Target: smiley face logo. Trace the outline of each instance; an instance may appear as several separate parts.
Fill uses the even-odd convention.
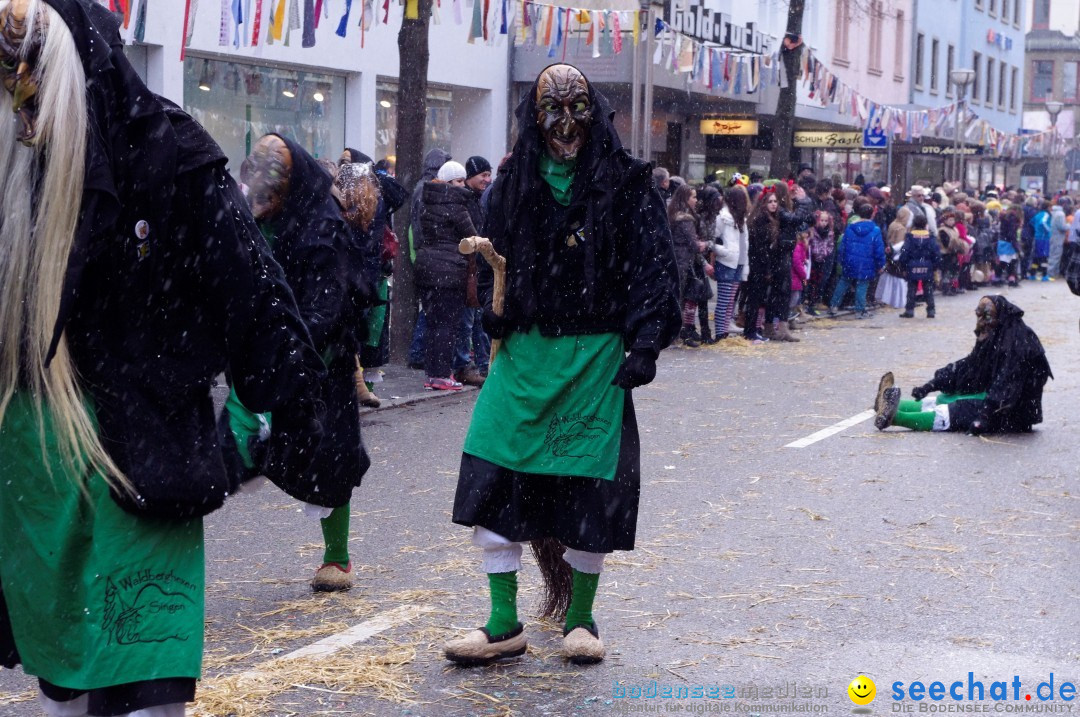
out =
[[[864,675],[859,675],[848,685],[848,694],[853,703],[857,705],[864,706],[873,701],[876,695],[876,687],[875,683]]]

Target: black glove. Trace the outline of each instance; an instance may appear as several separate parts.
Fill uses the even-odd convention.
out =
[[[920,401],[935,389],[929,383],[911,390],[911,395],[914,400]]]
[[[321,401],[305,400],[274,411],[271,418],[272,428],[271,435],[266,445],[264,474],[277,484],[281,481],[294,481],[307,471],[320,444],[323,434],[322,418],[325,410]]]
[[[633,349],[623,363],[612,382],[612,384],[624,389],[628,390],[648,384],[655,378],[656,370],[656,352],[651,349]]]
[[[485,332],[491,339],[503,339],[510,331],[510,326],[505,316],[496,315],[490,308],[484,308],[482,315],[482,325]]]

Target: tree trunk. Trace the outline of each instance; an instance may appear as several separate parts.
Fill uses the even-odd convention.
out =
[[[794,49],[781,51],[781,56],[787,80],[786,87],[780,88],[773,124],[773,147],[770,164],[769,177],[784,179],[791,171],[791,152],[793,141],[794,126],[797,91],[796,83],[802,50],[801,33],[805,4],[805,0],[790,0],[786,33],[799,38],[800,42]]]
[[[422,168],[426,120],[426,99],[428,82],[429,46],[428,37],[432,0],[418,0],[419,16],[416,20],[403,19],[398,38],[399,60],[399,74],[397,100],[396,179],[411,191],[422,175]],[[391,362],[405,363],[417,316],[418,301],[409,249],[408,233],[411,220],[411,208],[408,204],[396,213],[396,232],[401,241],[402,251],[394,263],[393,284],[393,298],[390,309],[391,322],[390,341]]]

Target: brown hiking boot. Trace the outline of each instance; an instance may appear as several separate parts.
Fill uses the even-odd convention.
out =
[[[800,342],[801,339],[793,335],[790,330],[787,322],[782,321],[777,324],[772,339],[787,342]]]

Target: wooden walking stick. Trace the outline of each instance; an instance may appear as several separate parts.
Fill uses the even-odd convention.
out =
[[[492,303],[492,310],[495,315],[502,316],[504,309],[505,293],[506,263],[505,258],[496,252],[492,243],[489,239],[476,236],[461,239],[459,246],[459,252],[465,255],[479,253],[492,267],[494,274],[494,281]],[[491,343],[490,360],[493,364],[500,343],[500,339],[493,339]]]

